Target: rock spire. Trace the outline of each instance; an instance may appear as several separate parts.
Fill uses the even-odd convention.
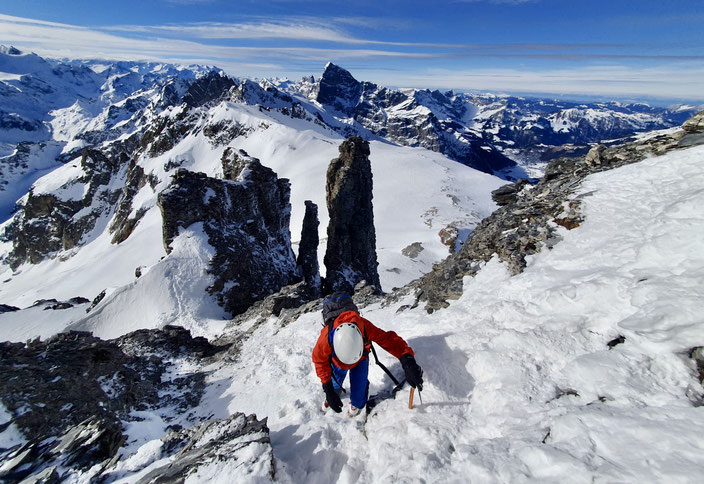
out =
[[[324,287],[324,293],[339,291],[352,292],[356,284],[364,280],[369,285],[381,289],[377,268],[376,241],[373,216],[372,193],[372,172],[369,158],[370,152],[369,143],[360,137],[350,137],[339,146],[340,157],[332,160],[327,170],[326,187],[326,201],[330,220],[327,231],[328,237],[326,254],[324,260],[327,272]]]

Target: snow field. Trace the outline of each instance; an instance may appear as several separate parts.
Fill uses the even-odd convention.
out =
[[[368,420],[320,412],[323,395],[309,356],[320,329],[320,315],[306,315],[282,329],[273,317],[244,341],[238,361],[214,371],[201,411],[221,417],[238,410],[268,418],[280,482],[594,482],[696,482],[704,465],[702,407],[694,407],[686,395],[688,388],[703,392],[683,354],[693,346],[704,344],[704,325],[701,319],[704,260],[698,248],[704,234],[704,221],[698,208],[704,203],[704,173],[700,168],[704,147],[677,152],[590,177],[580,191],[585,222],[574,231],[561,230],[564,240],[553,249],[534,255],[523,273],[512,278],[495,258],[474,278],[465,279],[465,294],[447,309],[428,315],[420,308],[395,314],[402,301],[385,309],[375,304],[361,312],[380,327],[397,332],[411,344],[425,373],[424,405],[407,410],[408,388],[378,406]],[[392,384],[373,363],[370,367],[371,394]],[[383,361],[399,376],[402,372],[399,364],[381,350]],[[626,341],[610,350],[606,344],[622,334]]]
[[[214,254],[200,222],[182,231],[173,243],[173,251],[163,260],[133,282],[116,290],[110,297],[109,303],[101,304],[88,316],[67,328],[90,331],[96,336],[105,339],[111,339],[141,328],[154,329],[173,324],[189,328],[193,336],[211,335],[223,330],[227,315],[207,293],[207,287],[213,282],[207,274],[210,259]]]

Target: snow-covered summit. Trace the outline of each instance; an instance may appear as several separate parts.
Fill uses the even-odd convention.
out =
[[[15,55],[21,55],[22,53],[21,51],[13,46],[0,45],[0,54]]]

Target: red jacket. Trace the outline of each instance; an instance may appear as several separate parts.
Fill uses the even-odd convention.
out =
[[[377,327],[354,311],[348,311],[339,315],[334,322],[332,328],[333,330],[343,323],[352,322],[358,326],[365,340],[365,350],[363,360],[370,350],[370,342],[374,342],[398,359],[405,354],[415,355],[413,351],[402,338],[392,331],[387,332]],[[330,363],[331,359],[336,366],[343,369],[349,369],[359,364],[347,365],[338,360],[333,354],[333,350],[329,337],[329,328],[326,324],[322,330],[313,351],[312,358],[318,376],[323,384],[332,380]]]

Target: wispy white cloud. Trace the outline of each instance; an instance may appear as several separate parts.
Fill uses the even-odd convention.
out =
[[[391,73],[379,72],[376,76],[377,81],[390,85],[470,91],[474,90],[483,91],[555,95],[629,98],[633,99],[654,98],[686,100],[704,102],[704,93],[701,89],[701,80],[704,76],[704,65],[695,66],[681,65],[654,67],[640,67],[603,65],[568,69],[532,70],[528,69],[488,69],[454,70],[438,69],[417,73]]]
[[[127,32],[136,33],[177,35],[194,38],[207,39],[272,39],[311,40],[327,42],[352,43],[362,43],[362,42],[338,30],[309,23],[280,22],[242,23],[237,24],[231,23],[219,23],[209,22],[188,24],[148,26],[140,25],[130,25],[109,27],[105,30],[116,32]]]
[[[628,46],[613,44],[447,44],[377,42],[354,37],[321,19],[317,22],[305,19],[237,24],[191,24],[179,26],[124,26],[107,29],[97,29],[9,16],[0,14],[0,43],[13,45],[51,57],[151,60],[179,63],[196,63],[220,66],[231,74],[241,76],[298,75],[314,73],[330,60],[361,73],[362,78],[388,85],[457,89],[500,90],[511,92],[555,93],[612,96],[654,96],[696,100],[704,100],[701,84],[704,73],[704,55],[672,55],[655,51],[646,54],[629,52]],[[505,69],[468,66],[486,64],[521,66]],[[428,70],[429,65],[441,65],[443,60],[456,68]],[[528,66],[573,66],[568,68]]]
[[[311,60],[397,57],[402,58],[429,58],[434,54],[418,52],[401,52],[379,49],[362,48],[350,49],[339,48],[289,47],[249,47],[207,44],[191,40],[184,40],[177,38],[137,38],[63,24],[53,24],[15,17],[0,15],[0,42],[20,45],[47,55],[86,58],[96,57],[171,60],[175,58],[212,61],[220,59],[238,59],[249,60],[265,58],[287,60]],[[293,30],[290,35],[298,35]]]
[[[403,47],[453,47],[453,44],[433,43],[417,43],[385,41],[355,37],[339,26],[343,24],[354,25],[365,23],[371,28],[377,28],[372,21],[362,18],[334,19],[324,19],[298,18],[294,17],[278,21],[269,21],[234,23],[203,22],[195,23],[163,25],[126,25],[105,27],[105,31],[153,35],[176,36],[198,39],[230,39],[235,40],[248,39],[253,40],[276,39],[284,39],[290,41],[303,41],[326,42],[360,45],[381,45]]]

